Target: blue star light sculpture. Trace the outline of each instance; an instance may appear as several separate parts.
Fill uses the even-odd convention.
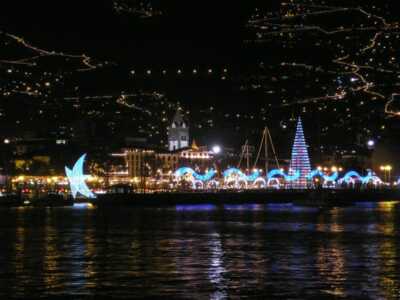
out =
[[[68,178],[70,185],[70,187],[73,198],[77,198],[76,197],[78,193],[88,198],[94,198],[96,197],[94,193],[89,189],[85,181],[89,176],[90,175],[84,175],[83,172],[83,166],[86,155],[87,154],[83,154],[77,161],[74,166],[72,170],[67,167],[65,167],[66,174]]]

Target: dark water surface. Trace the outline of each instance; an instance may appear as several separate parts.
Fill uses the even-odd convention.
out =
[[[399,247],[400,205],[390,202],[377,204],[360,204],[354,207],[325,210],[289,206],[245,205],[227,205],[223,206],[205,205],[176,206],[167,208],[135,208],[91,209],[86,208],[22,209],[0,209],[0,299],[37,297],[78,299],[99,297],[169,299],[255,299],[288,299],[400,299],[400,268]]]

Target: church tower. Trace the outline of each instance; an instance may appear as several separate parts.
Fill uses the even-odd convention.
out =
[[[169,151],[172,151],[180,149],[189,147],[189,128],[183,117],[180,109],[178,109],[174,117],[171,125],[168,129],[168,147]]]

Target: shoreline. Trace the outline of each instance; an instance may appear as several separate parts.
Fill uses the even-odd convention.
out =
[[[256,204],[291,203],[298,205],[311,206],[345,206],[354,204],[356,202],[369,202],[400,201],[400,190],[396,189],[368,190],[346,190],[342,189],[328,190],[313,190],[256,190],[237,192],[239,191],[205,192],[182,192],[160,193],[152,193],[112,194],[104,194],[100,195],[95,199],[90,199],[89,202],[96,206],[154,206],[190,204],[243,204],[252,203]]]
[[[67,197],[50,195],[47,197],[28,199],[17,195],[12,195],[0,198],[0,207],[49,207],[70,206],[81,203],[88,203],[98,207],[129,206],[140,206],[159,207],[172,205],[215,204],[289,204],[319,207],[350,206],[357,202],[371,202],[400,201],[400,189],[321,189],[319,190],[313,189],[307,190],[250,190],[238,191],[234,190],[195,192],[164,192],[142,193],[124,193],[120,194],[114,193],[100,194],[95,198],[90,199],[86,198],[82,198],[74,199],[70,196]]]

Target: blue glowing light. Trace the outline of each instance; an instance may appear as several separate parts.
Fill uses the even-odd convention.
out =
[[[70,185],[71,192],[73,197],[76,198],[76,197],[78,193],[88,198],[94,198],[96,197],[94,193],[89,189],[85,182],[85,180],[90,176],[88,175],[84,175],[83,172],[83,166],[86,155],[87,154],[83,154],[77,161],[74,166],[72,170],[67,167],[65,167],[65,171]]]
[[[74,203],[73,206],[73,208],[82,209],[88,209],[93,207],[93,204],[91,203]]]
[[[258,177],[258,178],[254,180],[253,185],[257,187],[258,183],[260,187],[266,187],[267,185],[267,181],[262,177]]]
[[[223,173],[224,178],[227,178],[233,175],[237,175],[238,177],[242,179],[242,178],[244,179],[246,175],[239,169],[235,168],[230,168],[226,170]]]
[[[276,178],[269,178],[267,182],[267,186],[270,187],[277,189],[280,189],[280,184],[278,179]]]
[[[285,181],[290,182],[290,181],[294,181],[300,178],[300,171],[298,170],[295,171],[293,175],[289,175],[285,174],[282,170],[278,169],[274,169],[270,171],[269,171],[267,175],[268,180],[269,180],[278,176],[279,176],[283,177]]]
[[[289,182],[292,181],[298,180],[300,178],[300,174],[301,175],[299,170],[296,170],[293,175],[287,175],[285,176],[285,180]]]
[[[318,169],[314,169],[316,170],[312,170],[306,177],[307,179],[311,180],[315,177],[320,176],[318,177],[322,177],[325,175]]]
[[[267,175],[267,178],[270,179],[271,179],[277,176],[285,176],[285,175],[282,170],[278,169],[272,169],[274,170],[269,171]]]
[[[293,205],[292,203],[268,203],[264,206],[269,210],[273,210],[278,211],[292,209]]]
[[[203,181],[203,182],[211,180],[216,174],[216,171],[212,169],[207,172],[204,174],[199,174],[192,169],[193,168],[185,167],[181,167],[175,171],[175,176],[177,177],[181,177],[187,174],[193,175],[192,176],[197,180]]]
[[[352,183],[356,180],[357,180],[363,184],[367,184],[372,181],[373,185],[374,184],[382,183],[382,180],[371,171],[368,172],[367,176],[364,177],[359,174],[358,172],[354,171],[350,171],[346,173],[343,178],[339,179],[339,182],[343,182],[343,181],[348,184],[351,183]]]
[[[261,210],[263,209],[262,205],[256,204],[227,204],[223,205],[224,210],[237,210],[239,211],[244,210],[242,211],[251,210]]]
[[[332,173],[329,177],[328,175],[324,175],[323,177],[326,183],[327,182],[334,182],[338,179],[339,175],[339,173],[337,172]]]
[[[378,207],[378,203],[376,202],[371,202],[365,201],[367,202],[355,202],[355,206],[357,207],[366,208],[376,208]]]
[[[252,182],[256,180],[260,175],[260,172],[258,170],[254,170],[252,174],[248,176],[246,176],[246,180]]]
[[[195,179],[202,181],[208,181],[213,178],[216,174],[216,171],[212,169],[210,170],[209,171],[202,175],[195,172],[194,174],[193,172],[193,176],[195,177]]]
[[[348,171],[339,181],[339,182],[343,182],[343,181],[348,184],[354,182],[355,179],[362,181],[362,176],[360,176],[358,172],[354,171]]]
[[[306,176],[307,179],[312,180],[313,178],[318,176],[323,178],[324,182],[335,182],[337,179],[339,175],[338,172],[334,172],[329,176],[324,174],[321,170],[316,169],[312,171]]]
[[[368,184],[370,182],[374,183],[372,184],[377,184],[382,183],[382,181],[376,174],[371,171],[369,171],[367,176],[363,177],[362,179],[362,183],[364,184]]]
[[[175,207],[176,211],[208,211],[215,210],[217,207],[213,204],[184,204],[180,205],[176,205]]]
[[[294,182],[300,179],[302,175],[300,170],[290,171],[289,174],[284,172],[282,169],[271,169],[265,177],[261,176],[260,171],[255,168],[250,175],[246,175],[244,172],[237,168],[229,168],[223,172],[224,184],[234,184],[234,187],[242,187],[243,183],[246,187],[250,182],[254,188],[269,187],[280,188],[281,182]],[[363,177],[357,171],[348,171],[343,177],[339,179],[339,173],[336,171],[328,175],[318,169],[314,169],[304,176],[305,179],[310,180],[318,176],[323,179],[324,187],[334,186],[338,183],[355,184],[353,183],[359,182],[364,185],[370,183],[377,184],[381,184],[382,180],[373,172],[369,170],[367,175]],[[218,172],[212,169],[203,174],[199,174],[191,168],[187,167],[181,167],[174,172],[175,176],[180,178],[186,175],[190,175],[190,181],[192,182],[193,188],[216,187],[218,186],[218,181],[214,179]]]
[[[175,172],[175,176],[180,177],[181,177],[188,173],[191,174],[195,173],[194,172],[194,170],[190,168],[186,167],[182,167],[178,169]]]

